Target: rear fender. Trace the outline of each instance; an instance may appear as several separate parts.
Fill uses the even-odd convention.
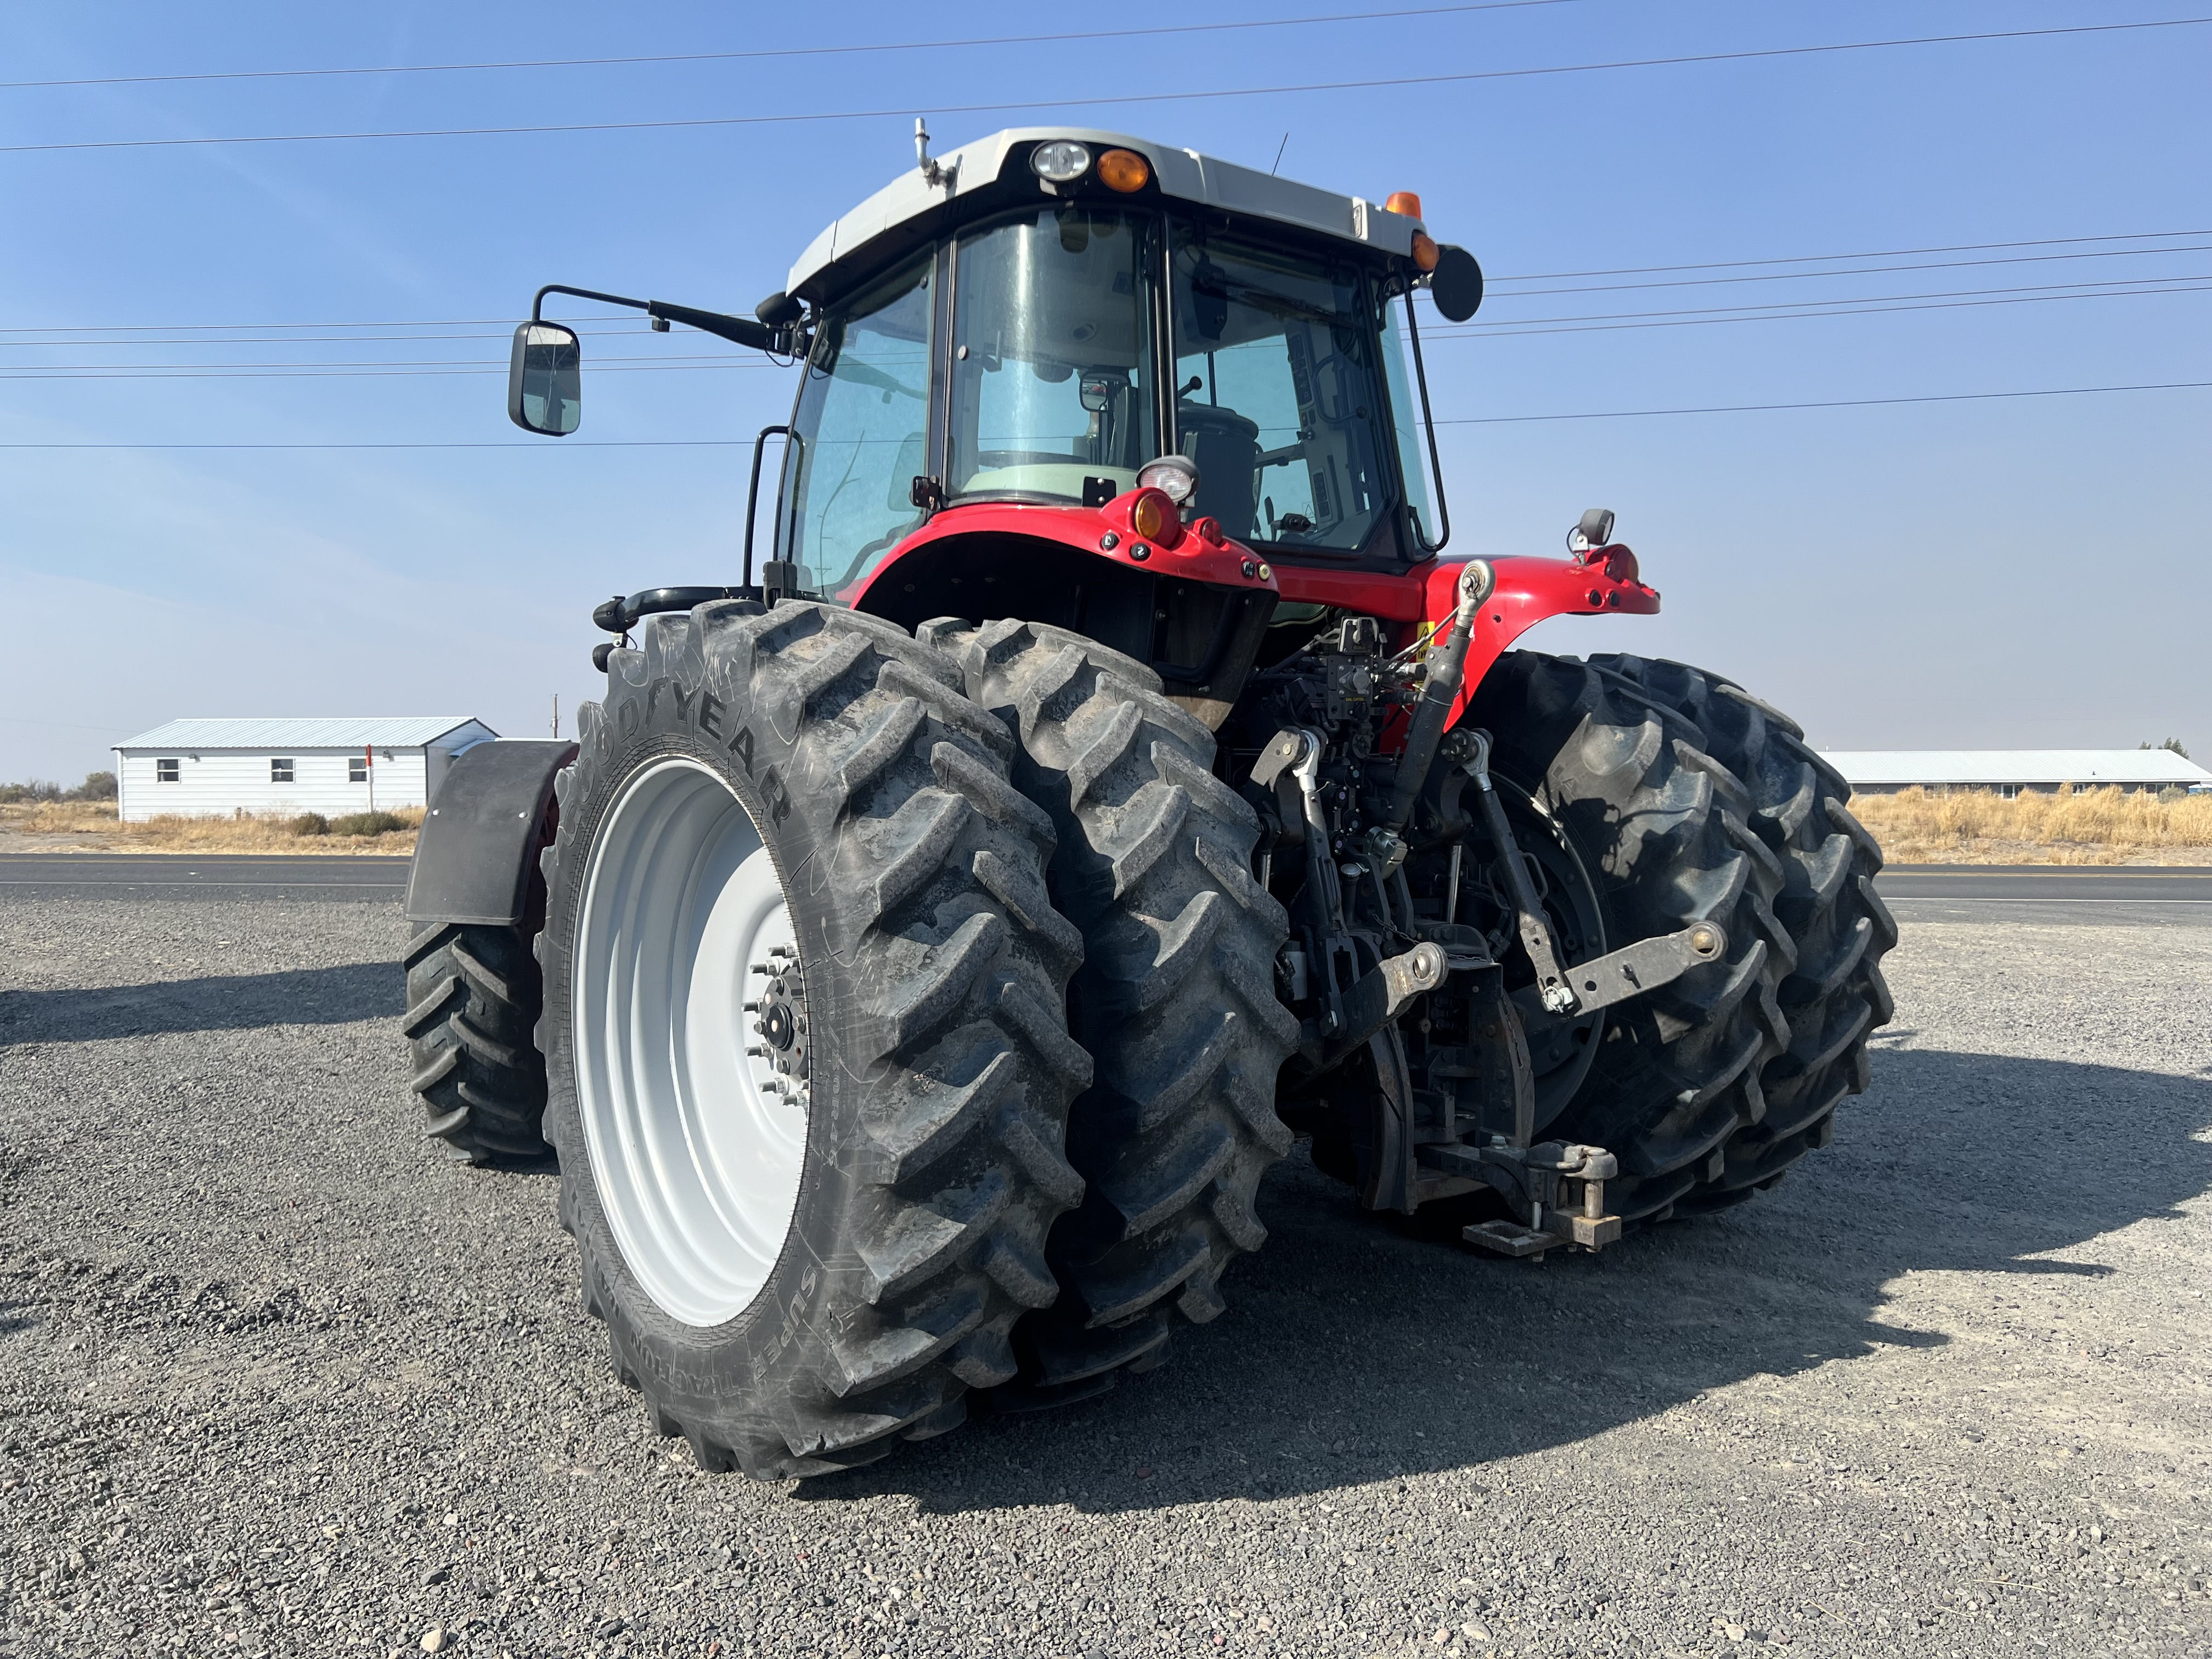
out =
[[[1636,556],[1626,545],[1613,544],[1571,560],[1519,556],[1502,557],[1491,562],[1498,575],[1495,589],[1479,616],[1466,663],[1464,689],[1449,717],[1455,723],[1469,697],[1502,653],[1534,624],[1557,615],[1654,614],[1662,609],[1659,592],[1642,582]],[[1425,586],[1423,623],[1427,627],[1449,617],[1457,603],[1458,565],[1432,570]]]
[[[1489,670],[1519,636],[1537,623],[1559,615],[1656,614],[1661,608],[1659,592],[1642,582],[1636,556],[1627,546],[1613,544],[1568,560],[1507,556],[1489,561],[1497,574],[1494,591],[1478,615],[1465,667],[1465,685],[1449,712],[1448,725],[1458,721],[1468,699]],[[1395,642],[1401,647],[1447,622],[1456,606],[1458,581],[1466,561],[1435,563],[1406,577],[1283,566],[1279,573],[1284,602],[1327,605],[1400,623]],[[1385,746],[1394,746],[1393,733],[1386,732]]]
[[[1096,508],[989,502],[942,510],[903,542],[864,581],[839,596],[854,607],[909,627],[950,614],[977,622],[1013,617],[1066,628],[1153,666],[1170,696],[1213,726],[1226,714],[1249,673],[1277,600],[1275,578],[1267,564],[1206,519],[1183,527],[1163,497],[1169,536],[1144,538],[1133,527],[1134,502],[1146,491],[1133,491]]]
[[[472,745],[453,760],[423,820],[411,869],[404,915],[411,922],[518,927],[531,918],[538,886],[538,854],[550,841],[558,816],[554,780],[578,752],[575,744],[550,740],[500,740]]]

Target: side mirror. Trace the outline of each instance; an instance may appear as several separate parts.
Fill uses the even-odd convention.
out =
[[[523,429],[546,435],[562,436],[574,432],[580,422],[580,356],[579,338],[572,330],[560,325],[533,321],[520,325],[514,331],[507,403],[510,419]]]
[[[1440,314],[1453,324],[1467,321],[1477,313],[1484,296],[1485,283],[1482,270],[1474,256],[1462,247],[1443,246],[1430,281],[1431,295]]]

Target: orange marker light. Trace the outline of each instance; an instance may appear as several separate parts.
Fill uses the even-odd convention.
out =
[[[1440,252],[1438,245],[1424,232],[1416,232],[1412,240],[1411,250],[1413,260],[1418,269],[1425,272],[1433,270],[1439,262]]]
[[[1152,169],[1146,159],[1135,152],[1116,149],[1103,152],[1097,164],[1097,175],[1101,182],[1117,192],[1128,193],[1139,190],[1150,180]]]
[[[1158,492],[1149,490],[1139,495],[1131,510],[1131,523],[1138,536],[1149,539],[1158,539],[1163,535],[1169,520],[1166,498]]]
[[[1417,193],[1409,191],[1396,191],[1389,196],[1384,204],[1386,211],[1418,220],[1425,219],[1420,199]]]

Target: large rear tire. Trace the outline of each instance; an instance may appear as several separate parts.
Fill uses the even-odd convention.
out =
[[[560,1151],[562,1218],[580,1244],[585,1308],[607,1322],[617,1371],[641,1389],[661,1432],[688,1437],[702,1466],[779,1479],[853,1467],[961,1421],[966,1390],[1011,1379],[1014,1320],[1057,1295],[1042,1247],[1053,1219],[1080,1200],[1083,1185],[1061,1153],[1067,1102],[1089,1079],[1089,1059],[1065,1031],[1065,987],[1081,955],[1081,936],[1051,908],[1043,878],[1053,826],[1007,780],[1008,733],[960,692],[958,669],[890,623],[810,604],[758,608],[726,600],[647,623],[639,647],[612,653],[605,702],[580,710],[578,761],[562,782],[558,837],[546,855],[545,999],[538,1039],[549,1061],[548,1133]]]
[[[1627,1219],[1658,1219],[1723,1206],[1773,1183],[1796,1158],[1831,1137],[1835,1104],[1866,1086],[1865,1035],[1891,1012],[1877,962],[1896,933],[1871,885],[1879,849],[1841,806],[1847,788],[1804,747],[1796,729],[1734,687],[1694,671],[1624,657],[1588,661],[1515,651],[1500,659],[1472,699],[1468,718],[1496,733],[1496,768],[1552,817],[1595,875],[1608,949],[1712,919],[1729,933],[1727,958],[1608,1012],[1595,1065],[1544,1133],[1604,1146],[1620,1156],[1623,1176],[1607,1188],[1610,1204]]]
[[[1065,629],[1012,619],[976,624],[946,619],[919,630],[963,665],[969,695],[1019,734],[1014,781],[1050,813],[1059,837],[1049,872],[1054,902],[1083,931],[1086,957],[1071,993],[1070,1028],[1097,1060],[1097,1083],[1076,1101],[1069,1118],[1068,1157],[1089,1185],[1085,1203],[1054,1225],[1048,1257],[1063,1290],[1055,1305],[1025,1317],[1016,1334],[1024,1376],[999,1401],[1014,1407],[1048,1404],[1098,1391],[1121,1369],[1158,1364],[1177,1325],[1208,1322],[1224,1310],[1219,1280],[1231,1261],[1265,1241],[1254,1202],[1261,1174],[1290,1149],[1291,1135],[1273,1110],[1276,1073],[1297,1039],[1297,1023],[1275,997],[1273,965],[1288,932],[1285,913],[1249,873],[1258,823],[1250,806],[1213,775],[1213,733],[1166,697],[1150,667]]]
[[[1895,921],[1874,887],[1883,859],[1877,842],[1847,810],[1849,783],[1807,745],[1798,724],[1732,682],[1680,663],[1623,654],[1594,656],[1590,664],[1698,723],[1703,750],[1724,763],[1751,792],[1750,827],[1783,860],[1784,886],[1771,905],[1787,938],[1787,966],[1777,995],[1790,1032],[1787,1048],[1767,1060],[1759,1080],[1765,1113],[1729,1139],[1717,1171],[1709,1161],[1699,1182],[1677,1206],[1678,1214],[1726,1207],[1772,1185],[1805,1153],[1828,1144],[1839,1102],[1869,1086],[1866,1036],[1893,1017],[1893,1005],[1879,963],[1899,939]]]

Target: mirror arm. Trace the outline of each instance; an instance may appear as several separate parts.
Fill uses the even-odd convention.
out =
[[[559,294],[644,312],[658,323],[678,322],[742,346],[769,352],[787,352],[793,332],[791,329],[772,329],[755,319],[698,309],[653,300],[641,300],[555,283],[541,288],[534,297],[531,321],[542,322],[541,307],[547,295]]]
[[[542,305],[547,295],[558,294],[638,310],[648,309],[651,302],[558,284],[548,284],[539,289],[534,295],[530,319],[533,323],[542,322]]]

